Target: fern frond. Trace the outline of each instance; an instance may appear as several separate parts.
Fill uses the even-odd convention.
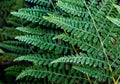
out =
[[[40,48],[41,49],[45,50],[49,50],[49,51],[53,50],[58,53],[62,53],[67,54],[68,52],[72,53],[73,51],[70,47],[66,46],[64,46],[57,44],[57,42],[56,41],[52,41],[52,37],[51,36],[47,37],[45,37],[45,38],[40,36],[34,35],[28,35],[24,36],[18,36],[15,38],[21,41],[25,42],[29,44],[31,44]]]
[[[99,80],[106,81],[106,80],[111,78],[111,73],[110,72],[106,70],[98,69],[91,67],[86,67],[88,66],[83,67],[79,66],[73,66],[73,68],[79,71],[91,76],[99,79]]]
[[[4,57],[13,58],[13,59],[18,57],[22,55],[17,53],[16,55],[16,53],[6,52],[4,53]],[[24,54],[24,53],[23,52],[23,54]]]
[[[87,52],[88,53],[90,53],[94,55],[94,56],[98,54],[100,56],[102,56],[103,52],[97,48],[99,48],[99,45],[97,45],[97,46],[92,43],[89,42],[89,43],[86,42],[81,40],[81,39],[76,38],[65,34],[61,34],[56,36],[52,39],[61,39],[65,41],[66,42],[68,42],[74,46],[77,45],[79,49],[81,49]],[[95,39],[95,41],[96,41],[96,40]],[[94,52],[95,52],[95,53],[94,54]]]
[[[0,32],[0,37],[1,39],[0,40],[4,41],[8,39],[12,39],[16,36],[21,35],[23,35],[23,33],[19,31],[18,31],[14,28],[7,27],[1,31]]]
[[[95,24],[93,22],[91,18],[88,19],[88,17],[89,16],[90,17],[88,10],[86,11],[88,15],[88,16],[82,18],[84,17],[80,14],[81,15],[77,18],[82,17],[79,19],[73,19],[70,17],[67,18],[55,15],[53,15],[49,14],[49,17],[47,17],[45,16],[44,18],[49,21],[54,23],[64,30],[65,30],[70,33],[70,36],[62,35],[57,37],[59,38],[69,42],[70,43],[74,45],[77,45],[80,49],[85,50],[91,53],[92,55],[92,51],[94,54],[104,54],[103,51],[101,44],[102,43],[103,43],[106,49],[106,52],[115,47],[111,41],[112,36],[113,38],[117,35],[117,31],[114,36],[113,35],[112,31],[115,31],[112,29],[116,26],[114,25],[107,25],[111,22],[105,21],[107,20],[106,15],[111,15],[112,10],[113,8],[112,3],[116,2],[114,0],[112,1],[107,0],[103,3],[102,1],[101,3],[95,11],[93,7],[91,6],[97,4],[92,4],[96,1],[92,1],[89,3],[86,1],[88,7],[91,12],[93,20],[94,18]],[[64,0],[61,0],[57,2],[63,5],[65,10],[67,8],[71,9],[70,12],[73,12],[72,10],[72,8],[76,9],[74,12],[74,15],[76,11],[77,12],[77,10],[78,9],[74,6],[80,7],[77,5],[73,5],[74,7],[71,6],[74,3],[69,3],[69,1],[68,0],[62,1]],[[107,6],[111,9],[109,11],[106,7],[107,5],[105,4],[109,4],[112,6]],[[70,7],[67,7],[61,3],[64,3],[70,6]],[[84,0],[82,3],[83,3],[84,7],[86,7]],[[108,12],[106,12],[104,10],[105,8]],[[103,26],[105,23],[106,25],[105,25],[103,29]],[[97,13],[93,13],[94,10],[94,12],[96,11]],[[104,12],[105,14],[101,13]],[[120,43],[116,44],[119,45],[119,44]],[[71,2],[73,2],[72,0]],[[68,11],[67,9],[66,11]],[[116,29],[118,29],[117,27]],[[86,45],[87,43],[87,47]],[[95,56],[97,55],[93,55]]]
[[[80,1],[78,0],[73,0],[75,1],[71,0],[59,0],[57,3],[57,7],[58,5],[61,9],[70,14],[83,17],[86,16],[84,17],[89,17],[89,14],[87,9],[86,8],[85,3],[87,3],[87,6],[91,9],[89,10],[93,13],[92,14],[96,15],[95,16],[99,14],[103,14],[104,15],[105,10],[104,12],[105,9],[109,10],[105,7],[111,7],[110,6],[111,5],[116,2],[114,1],[116,0],[110,0],[112,1],[108,0],[99,2],[94,0],[85,1],[85,0]],[[109,4],[109,6],[107,5]]]
[[[108,55],[112,54],[111,55],[115,57],[111,57],[112,62],[111,65],[111,66],[118,67],[119,69],[120,62],[120,58],[119,60],[120,56],[120,52],[119,54],[120,46],[119,48],[120,43],[120,41],[119,43],[120,38],[117,34],[119,34],[119,32],[116,34],[113,34],[117,36],[114,36],[114,39],[112,36],[111,40],[112,42],[115,46],[109,50]],[[120,26],[120,19],[111,17],[112,16],[107,16],[108,19],[112,22],[118,26]],[[114,4],[114,6],[117,10],[120,14],[120,6]],[[116,32],[117,31],[120,31],[119,29],[117,30],[116,28]],[[117,41],[116,39],[117,37]],[[119,45],[116,45],[117,44]],[[114,49],[115,48],[117,49]]]
[[[21,71],[25,69],[25,66],[22,65],[14,65],[14,66],[11,66],[5,69],[6,72],[6,74],[11,74],[11,75],[14,75],[17,76]],[[15,74],[13,74],[15,72]],[[12,72],[13,72],[13,73]],[[17,74],[16,74],[17,73]]]
[[[23,65],[14,65],[16,66],[12,66],[5,69],[5,71],[13,71],[11,70],[18,71],[22,71],[20,70],[25,69],[25,66]]]
[[[41,35],[45,34],[45,31],[39,28],[35,28],[25,27],[17,27],[16,29],[20,31],[32,34]]]
[[[57,58],[61,57],[58,55],[59,56],[55,55],[50,54],[52,55],[48,54],[31,54],[29,55],[21,56],[13,60],[16,61],[24,61],[22,60],[26,61],[30,61],[36,64],[41,65],[55,66],[59,65],[58,64],[52,65],[51,62]],[[61,67],[60,66],[60,68],[61,68]]]
[[[18,12],[11,12],[12,15],[25,19],[29,21],[36,22],[42,25],[48,26],[52,25],[50,26],[54,26],[54,24],[52,24],[49,22],[43,19],[42,16],[47,14],[48,13],[54,13],[53,10],[52,10],[48,8],[36,6],[35,6],[31,8],[25,8],[21,9],[20,8]]]
[[[60,63],[58,62],[69,63],[76,64],[87,65],[95,67],[99,67],[102,68],[100,67],[104,68],[108,68],[108,65],[106,61],[98,59],[99,58],[95,58],[89,55],[83,54],[76,54],[78,55],[65,56],[57,59],[50,63]]]
[[[24,48],[20,46],[19,46],[16,44],[20,42],[15,42],[14,40],[12,45],[11,41],[9,42],[8,40],[6,43],[6,41],[2,43],[0,43],[0,47],[1,47],[10,51],[16,52],[19,53],[25,53],[23,54],[28,53],[30,53],[30,48],[29,50],[26,46],[26,49],[24,46]],[[11,45],[10,46],[10,44],[11,44]]]
[[[19,41],[9,40],[5,41],[2,42],[9,45],[11,45],[22,46],[27,47],[27,45]]]
[[[55,30],[49,29],[45,28],[47,29],[44,28],[44,29],[38,27],[34,28],[30,27],[17,27],[16,29],[22,32],[35,35],[47,35],[45,36],[49,35],[47,36],[51,35],[49,36],[54,35],[58,35],[62,33],[62,31],[58,30],[53,29]]]
[[[120,33],[120,29],[115,25],[111,24],[111,22],[107,20],[110,19],[114,22],[116,21],[111,17],[117,16],[118,17],[116,10],[114,10],[113,4],[117,1],[115,0],[62,0],[58,0],[57,5],[61,10],[57,9],[52,10],[52,6],[55,4],[50,2],[52,1],[44,0],[25,0],[27,1],[34,4],[38,4],[38,6],[35,6],[31,8],[25,8],[21,9],[17,12],[12,12],[12,14],[23,19],[40,24],[40,27],[42,24],[46,28],[43,29],[39,28],[39,26],[33,25],[29,25],[26,27],[18,27],[17,29],[22,32],[26,34],[24,35],[17,35],[16,39],[22,41],[22,43],[31,44],[30,46],[35,46],[35,51],[37,52],[28,53],[28,55],[24,55],[15,59],[15,61],[23,61],[21,60],[33,62],[33,66],[25,69],[18,75],[17,80],[20,79],[27,78],[24,80],[30,80],[34,78],[36,80],[42,79],[50,81],[57,83],[64,84],[72,84],[76,83],[79,84],[83,80],[88,83],[88,80],[93,81],[91,80],[95,78],[100,80],[95,80],[97,81],[108,82],[109,79],[111,83],[112,78],[115,81],[118,76],[119,72],[120,59],[119,58],[120,54],[119,49],[120,51]],[[19,51],[25,52],[26,46],[23,45],[18,43],[19,44],[13,45],[16,43],[14,42],[6,42],[3,44],[9,45],[8,49],[9,48],[15,49],[21,50]],[[47,30],[46,27],[56,27],[55,24],[58,26],[56,30],[51,29]],[[11,46],[16,46],[19,48],[14,48],[10,47]],[[61,11],[67,12],[65,14]],[[86,76],[87,74],[88,79],[87,81],[86,78],[87,80]],[[45,7],[40,7],[39,5],[40,5]],[[47,8],[49,4],[50,8]],[[107,18],[106,16],[112,16]],[[117,9],[118,7],[119,6],[115,6]],[[25,47],[23,47],[19,46],[21,45]],[[49,14],[49,16],[45,15]],[[119,23],[119,21],[115,22]],[[7,50],[7,46],[5,46],[6,48]],[[63,56],[64,54],[64,57],[60,57]],[[63,32],[64,30],[65,34]],[[34,27],[36,28],[31,28]]]
[[[49,7],[51,5],[49,1],[50,0],[25,0],[25,1],[39,5],[45,6]]]
[[[78,37],[78,38],[83,37],[83,39],[87,39],[90,40],[93,36],[97,37],[94,33],[93,29],[92,31],[93,27],[92,29],[93,25],[91,22],[84,21],[82,19],[68,18],[63,17],[55,15],[53,15],[49,14],[49,17],[45,16],[43,18],[49,21],[54,23],[59,27],[62,29],[66,30],[66,31],[71,33],[71,35]],[[90,27],[89,31],[87,31],[87,28],[89,25]],[[82,21],[80,21],[81,19]],[[84,28],[85,26],[85,30]],[[82,33],[79,33],[80,32]]]
[[[34,14],[39,17],[47,14],[48,13],[54,13],[54,10],[50,8],[46,8],[41,6],[33,6],[35,7],[27,8],[23,8],[18,10],[18,12],[27,13],[28,14],[32,14],[30,15]]]
[[[80,1],[76,0],[72,1],[73,0],[59,0],[57,3],[57,7],[58,5],[61,9],[70,14],[77,15],[79,16],[84,14],[85,13],[86,13],[84,9],[82,8],[81,7],[81,6],[84,7],[84,0]],[[69,3],[70,3],[70,4],[69,5]]]
[[[27,76],[31,76],[37,78],[45,78],[46,77],[51,81],[58,83],[67,83],[71,84],[75,83],[76,80],[80,81],[78,80],[83,79],[85,78],[81,78],[79,75],[79,77],[75,75],[77,74],[70,75],[73,74],[69,71],[68,70],[68,75],[66,74],[64,69],[60,71],[57,69],[53,69],[42,67],[43,68],[37,67],[38,68],[33,67],[31,68],[29,68],[25,70],[21,73],[18,75],[17,80],[20,79],[21,79]]]
[[[21,71],[25,69],[25,66],[23,65],[13,65],[15,66],[11,66],[5,69],[6,73],[6,75],[12,75],[16,77]]]
[[[43,18],[57,25],[59,29],[60,28],[62,29],[68,34],[61,34],[57,36],[56,36],[52,39],[61,39],[69,43],[78,48],[81,50],[85,51],[87,52],[80,52],[81,54],[79,55],[83,55],[82,57],[78,58],[78,56],[71,55],[67,57],[62,57],[52,62],[54,63],[63,62],[67,63],[65,62],[76,64],[77,62],[82,64],[86,65],[85,68],[80,68],[81,72],[84,72],[85,69],[85,74],[96,77],[95,76],[95,74],[89,74],[90,70],[95,71],[93,70],[97,70],[97,67],[103,68],[109,67],[109,69],[112,68],[114,71],[114,68],[119,67],[119,59],[117,58],[119,55],[120,43],[119,40],[119,28],[112,24],[108,21],[106,16],[118,16],[118,15],[114,9],[113,3],[114,5],[115,1],[116,0],[104,0],[100,2],[93,0],[85,1],[87,0],[78,1],[80,0],[60,0],[57,2],[57,6],[58,6],[63,10],[69,14],[72,14],[69,16],[62,16],[53,14],[49,14],[49,16],[44,16]],[[86,66],[88,65],[94,67],[94,63],[96,67],[93,69]],[[102,80],[102,75],[101,77],[99,74],[96,78],[99,78],[99,76]],[[107,72],[104,72],[104,69],[103,72],[100,71],[102,73],[106,73],[107,75]],[[99,59],[102,62],[98,62]],[[99,71],[97,72],[95,72],[97,76],[97,74]],[[113,72],[111,71],[113,70],[108,70],[109,73],[109,71]],[[114,13],[114,14],[112,13],[113,11]],[[106,76],[105,79],[107,79]],[[113,60],[114,58],[114,62]],[[93,62],[93,66],[92,64]]]

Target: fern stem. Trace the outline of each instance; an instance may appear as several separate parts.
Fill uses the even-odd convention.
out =
[[[72,45],[73,48],[76,54],[78,53],[74,46]]]
[[[114,84],[117,84],[114,78],[115,77],[112,77]]]
[[[100,40],[101,45],[103,49],[103,51],[105,55],[108,62],[109,68],[112,73],[112,69],[110,63],[109,64],[109,59],[106,53],[106,51],[104,47],[104,44],[103,43],[100,35],[98,29],[96,25],[96,23],[92,15],[90,10],[87,5],[85,1],[84,0],[85,4],[85,5],[92,20],[95,28],[97,32],[99,40]]]
[[[114,84],[118,84],[118,83],[120,79],[120,75],[117,79],[116,81],[113,77]]]
[[[29,47],[32,53],[35,53],[30,45],[29,46]]]
[[[87,73],[87,77],[90,84],[92,84],[92,82],[88,74]]]
[[[103,52],[106,58],[109,68],[110,71],[112,72],[113,71],[109,61],[109,59],[107,55],[106,51],[104,47],[104,43],[102,41],[101,37],[99,33],[99,31],[96,25],[96,23],[91,13],[91,12],[86,3],[85,0],[84,1],[85,5],[92,20],[95,28],[97,32],[98,36],[99,39],[103,50]],[[114,84],[116,84],[114,76],[112,76],[112,77]]]
[[[49,0],[52,5],[52,6],[54,9],[57,14],[57,11],[54,5],[52,0]]]
[[[118,83],[120,79],[120,75],[116,81],[117,84],[118,84]]]
[[[74,50],[77,55],[78,53],[74,46],[71,44],[73,49]],[[64,29],[65,34],[68,35],[66,31]]]

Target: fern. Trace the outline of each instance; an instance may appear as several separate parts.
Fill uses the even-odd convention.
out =
[[[25,27],[19,27],[15,29],[17,29],[17,30],[28,33],[32,34],[41,35],[45,34],[45,31],[39,28],[35,28]]]
[[[55,52],[60,54],[61,53],[67,54],[69,51],[72,53],[72,49],[70,47],[58,45],[56,41],[53,41],[52,43],[51,38],[52,37],[54,36],[45,37],[47,36],[43,37],[42,35],[42,37],[33,35],[31,36],[32,35],[27,35],[25,36],[19,36],[15,38],[19,40],[20,40],[33,45],[39,47],[41,49],[46,50],[50,50],[48,51],[54,50]],[[38,41],[38,39],[39,39],[39,40]]]
[[[14,59],[22,55],[14,52],[6,52],[2,55],[5,57],[9,58],[10,60],[10,58]]]
[[[115,0],[105,0],[100,2],[102,3],[97,3],[99,2],[94,0],[84,1],[86,0],[81,1],[73,0],[75,1],[69,0],[60,0],[57,2],[57,6],[58,6],[63,10],[71,15],[71,17],[66,17],[58,15],[49,14],[49,16],[44,16],[44,20],[45,19],[56,24],[60,28],[66,31],[66,33],[54,37],[53,39],[61,39],[67,42],[68,42],[74,46],[76,46],[82,51],[80,55],[80,57],[72,55],[65,57],[60,58],[52,62],[52,63],[63,62],[69,62],[74,64],[78,62],[82,63],[87,68],[86,64],[87,65],[91,66],[93,62],[92,60],[90,61],[89,59],[93,58],[95,62],[94,61],[95,66],[98,66],[102,68],[105,67],[100,65],[102,64],[99,62],[98,64],[97,60],[103,61],[104,59],[104,63],[106,60],[105,66],[110,66],[109,67],[110,72],[112,67],[119,67],[119,58],[116,56],[119,56],[119,40],[117,39],[119,31],[115,31],[114,33],[114,30],[119,30],[115,25],[111,24],[108,20],[107,22],[106,14],[108,17],[109,15],[114,16],[116,15],[117,16],[116,12],[112,13],[114,10],[114,8],[112,4],[115,3]],[[85,70],[81,68],[77,69],[79,68],[76,69],[82,72]],[[114,40],[114,37],[117,43],[114,44],[112,40]],[[84,74],[88,74],[90,72],[86,70]],[[103,78],[101,76],[97,76],[97,74],[95,75],[99,78]],[[94,72],[94,69],[89,69]],[[114,62],[115,66],[111,64]],[[113,59],[115,60],[117,61],[113,61]],[[86,51],[86,53],[84,52],[83,51]],[[72,17],[73,14],[74,17]],[[84,55],[85,53],[87,55]],[[93,74],[90,75],[93,76]],[[112,18],[111,20],[113,21]],[[84,54],[82,54],[83,52]],[[118,60],[118,64],[117,62]],[[69,34],[66,34],[67,33]],[[118,52],[115,52],[116,51]],[[99,71],[98,72],[99,74]]]
[[[88,56],[85,54],[80,54],[79,56],[79,54],[75,56],[74,55],[70,57],[71,56],[66,57],[62,57],[57,60],[53,61],[52,63],[62,62],[66,62],[67,63],[68,62],[76,64],[76,63],[78,64],[82,63],[80,64],[84,64],[95,67],[99,67],[102,68],[100,67],[107,68],[108,68],[107,62],[91,57],[93,56]]]
[[[14,60],[15,61],[24,61],[22,60],[27,61],[29,61],[39,65],[43,65],[46,66],[46,65],[50,66],[54,66],[54,67],[59,65],[57,64],[55,64],[53,65],[49,63],[52,62],[54,59],[59,57],[59,54],[58,56],[53,54],[54,55],[46,54],[40,54],[42,55],[38,54],[29,54],[31,55],[21,56],[19,57]],[[61,67],[61,70],[64,66],[62,63],[60,67],[58,68],[60,69]]]
[[[42,7],[38,6],[35,6],[31,8],[23,8],[18,10],[20,11],[16,12],[11,12],[11,14],[13,14],[15,16],[26,19],[26,20],[39,23],[40,24],[47,26],[50,26],[51,24],[51,27],[56,25],[50,23],[41,17],[44,15],[47,15],[47,13],[54,13],[54,10],[53,10],[49,8]]]
[[[37,68],[33,67],[31,67],[22,72],[17,78],[18,79],[24,78],[26,76],[31,76],[37,78],[43,78],[48,77],[48,79],[56,82],[57,83],[67,83],[70,82],[68,83],[73,84],[75,81],[75,79],[81,79],[81,77],[73,76],[69,75],[69,76],[64,73],[64,70],[58,71],[60,70],[55,69],[53,70],[48,68],[48,69],[44,67],[41,68],[37,66]],[[69,79],[72,78],[71,80],[66,80]],[[68,73],[70,73],[69,71]],[[63,81],[64,80],[66,81]]]
[[[12,28],[8,27],[4,29],[1,30],[3,31],[0,31],[0,39],[1,37],[0,41],[4,41],[10,39],[14,39],[16,35],[22,35],[23,33],[19,31],[15,30],[15,28]]]
[[[13,41],[13,43],[10,41],[6,41],[8,42],[4,41],[6,42],[0,43],[0,47],[5,48],[3,49],[7,49],[11,51],[19,53],[24,53],[22,52],[27,53],[31,52],[29,51],[31,50],[27,49],[27,46],[26,49],[21,47],[22,46],[15,45],[20,43],[18,42]]]
[[[6,75],[11,75],[16,77],[21,71],[22,70],[26,69],[25,68],[25,66],[23,65],[15,65],[10,67],[9,67],[5,69],[6,73]]]
[[[90,67],[85,66],[87,67],[75,66],[73,66],[73,68],[79,71],[89,75],[93,77],[97,78],[102,81],[104,81],[108,79],[109,78],[111,78],[110,75],[111,77],[111,73],[109,71],[100,69],[97,69]]]
[[[58,0],[55,6],[52,6],[56,3],[46,0],[25,0],[33,4],[37,4],[38,5],[30,8],[23,8],[18,10],[18,12],[12,12],[13,15],[32,22],[35,23],[39,23],[37,24],[31,24],[25,27],[17,27],[17,31],[18,30],[24,33],[24,34],[15,36],[15,39],[20,41],[20,43],[24,43],[29,45],[27,46],[32,46],[32,49],[26,49],[30,52],[19,57],[14,59],[14,61],[21,61],[32,62],[32,65],[21,72],[17,77],[17,81],[24,80],[24,78],[27,82],[33,80],[33,79],[39,81],[43,79],[48,81],[43,83],[49,84],[48,83],[48,82],[55,83],[71,84],[78,83],[76,84],[82,83],[86,83],[91,82],[95,83],[94,80],[99,83],[100,81],[108,83],[110,81],[111,83],[113,79],[115,84],[117,79],[118,81],[119,75],[118,77],[120,64],[119,54],[120,56],[119,28],[115,25],[111,24],[111,23],[108,19],[108,18],[113,21],[115,20],[105,16],[112,16],[110,17],[118,16],[117,12],[112,4],[116,4],[116,0],[104,0],[100,1],[94,0]],[[25,53],[26,48],[27,47],[18,43],[17,47],[21,52],[21,48]],[[7,43],[7,42],[5,44],[13,45],[17,42],[13,42]],[[17,48],[11,47],[14,51]],[[57,5],[57,10],[56,8]],[[53,27],[52,29],[50,28]]]
[[[28,27],[17,27],[16,29],[24,33],[26,32],[27,34],[40,35],[40,36],[45,35],[49,35],[47,36],[52,35],[58,35],[62,32],[59,30],[55,30],[54,28],[54,32],[52,29],[50,30],[46,28],[42,29],[44,28],[34,27],[36,28]],[[17,34],[17,36],[18,36],[18,35]]]
[[[36,3],[34,4],[45,6],[49,7],[51,5],[49,1],[50,0],[24,0],[31,3]]]

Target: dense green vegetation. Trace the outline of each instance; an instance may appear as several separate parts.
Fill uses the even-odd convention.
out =
[[[0,69],[0,84],[118,84],[120,79],[120,22],[119,15],[120,11],[120,7],[117,0],[24,0],[12,0],[6,1],[8,0],[2,0],[0,3],[0,22],[1,20],[0,27]]]

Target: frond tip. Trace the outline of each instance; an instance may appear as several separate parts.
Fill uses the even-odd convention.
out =
[[[25,32],[29,34],[41,35],[45,34],[45,31],[39,28],[35,28],[25,27],[17,27],[16,29],[20,31]]]
[[[98,69],[91,67],[84,66],[86,67],[78,66],[73,66],[73,69],[75,69],[83,73],[98,79],[103,81],[107,81],[106,80],[111,78],[111,73],[110,72],[106,70]]]

